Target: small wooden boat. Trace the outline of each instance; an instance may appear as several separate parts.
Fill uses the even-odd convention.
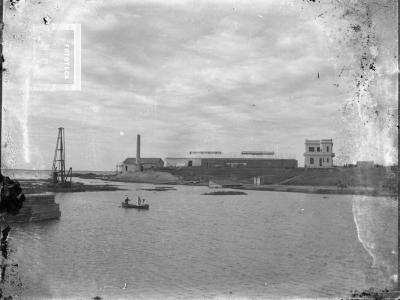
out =
[[[124,208],[130,208],[143,209],[148,210],[149,208],[149,204],[139,205],[131,204],[123,202],[122,201],[121,206]]]

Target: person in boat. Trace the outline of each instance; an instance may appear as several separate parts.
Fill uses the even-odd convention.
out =
[[[125,204],[129,204],[127,203],[131,200],[127,197],[126,196],[125,203]]]
[[[141,199],[139,195],[138,197],[138,204],[140,207],[141,203]]]
[[[142,205],[146,204],[145,203],[145,199],[143,197],[142,201]]]

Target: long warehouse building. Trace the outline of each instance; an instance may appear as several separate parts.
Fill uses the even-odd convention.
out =
[[[297,160],[290,155],[281,154],[279,155],[272,151],[244,151],[239,154],[224,154],[219,151],[191,151],[188,155],[176,156],[170,156],[165,158],[165,167],[203,167],[208,168],[225,167],[240,168],[238,167],[258,168],[256,167],[265,168],[297,168],[298,164]]]

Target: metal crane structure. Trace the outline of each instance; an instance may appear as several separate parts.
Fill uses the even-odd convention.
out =
[[[52,169],[52,173],[53,183],[57,184],[66,185],[70,185],[72,180],[72,168],[70,168],[67,174],[65,168],[65,139],[64,128],[60,127],[58,130],[58,135]]]

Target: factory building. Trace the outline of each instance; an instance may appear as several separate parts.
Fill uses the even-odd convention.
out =
[[[168,167],[184,167],[201,166],[201,158],[197,158],[179,157],[166,157],[165,160],[165,166]]]
[[[221,157],[222,153],[221,151],[190,151],[188,155],[183,154],[179,155],[170,156],[165,158],[165,163],[166,167],[198,167],[202,165],[202,159],[208,158],[212,158]]]
[[[333,143],[332,139],[313,140],[309,140],[305,139],[305,147],[304,160],[306,168],[333,168],[333,158],[335,155],[333,152]]]
[[[227,167],[236,168],[240,167],[257,168],[297,168],[297,159],[276,159],[254,158],[208,158],[201,160],[201,166],[209,168],[218,167]]]
[[[148,169],[162,168],[164,165],[164,161],[160,158],[141,158],[140,139],[140,135],[137,135],[136,148],[136,157],[129,157],[125,159],[122,163],[122,164],[117,165],[117,174],[122,173],[130,172],[141,171]]]
[[[122,172],[135,171],[136,171],[140,168],[142,170],[158,168],[162,168],[164,165],[164,161],[160,158],[140,158],[140,164],[139,166],[135,157],[131,158],[126,158],[122,163]]]
[[[283,155],[279,155],[272,151],[243,151],[239,154],[224,154],[220,151],[192,151],[187,155],[165,157],[165,163],[166,167],[199,167],[212,168],[225,167],[238,168],[242,167],[255,168],[297,168],[297,160],[292,157],[288,158]]]

